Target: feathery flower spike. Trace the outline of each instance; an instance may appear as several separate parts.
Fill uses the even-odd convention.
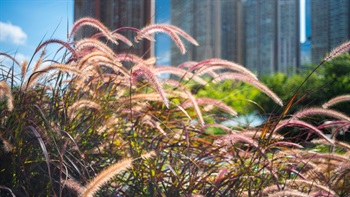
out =
[[[321,106],[324,108],[328,108],[332,106],[341,102],[350,101],[350,95],[341,95],[343,96],[338,96],[334,98],[333,98]]]
[[[198,43],[189,35],[181,30],[181,31],[176,27],[171,25],[163,24],[154,24],[145,27],[142,29],[140,31],[136,37],[135,38],[135,42],[137,42],[147,36],[153,33],[160,32],[167,33],[174,41],[179,48],[183,55],[186,51],[185,47],[178,34],[182,36],[187,40],[193,44],[197,46],[198,46]]]
[[[115,44],[118,45],[118,43],[106,26],[105,26],[99,21],[95,19],[87,17],[77,20],[73,25],[73,27],[69,36],[68,37],[68,41],[70,41],[77,30],[83,26],[87,25],[93,27],[97,28],[107,39],[111,41]]]
[[[334,49],[332,50],[328,56],[324,58],[324,61],[329,61],[342,54],[348,51],[349,51],[350,47],[350,41],[343,43]]]

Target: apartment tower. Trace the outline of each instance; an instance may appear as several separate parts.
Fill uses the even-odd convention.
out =
[[[114,30],[121,27],[132,27],[140,29],[148,24],[152,24],[154,19],[154,0],[143,0],[137,1],[132,0],[128,1],[124,0],[74,0],[74,20],[77,20],[83,17],[92,17],[98,19],[111,30]],[[136,54],[145,58],[153,56],[153,43],[143,40],[138,43],[134,43],[134,46],[131,47],[121,42],[120,45],[112,48],[118,53],[129,53]],[[91,36],[97,32],[95,28],[85,27],[76,34],[75,39],[78,39]],[[137,33],[130,31],[121,31],[120,33],[132,41],[133,41]]]
[[[176,46],[172,42],[171,51],[171,64],[175,66],[186,61],[199,61],[211,58],[222,58],[241,63],[242,51],[241,43],[242,29],[240,28],[241,22],[240,12],[241,0],[214,0],[216,1],[208,0],[193,0],[179,1],[171,0],[171,24],[179,27],[196,39],[199,44],[198,48],[186,42],[186,47],[188,52],[184,55],[179,52]]]
[[[299,69],[300,65],[300,21],[299,23],[300,15],[299,0],[245,0],[243,8],[244,28],[245,34],[244,38],[245,48],[245,65],[251,70],[255,72],[259,75],[269,75],[277,72],[281,72],[289,75],[294,73]]]
[[[344,42],[350,40],[350,1],[346,0],[311,0],[311,17],[312,15],[311,30],[312,34],[311,38],[312,44],[311,49],[312,63],[318,64],[331,50],[339,45]]]

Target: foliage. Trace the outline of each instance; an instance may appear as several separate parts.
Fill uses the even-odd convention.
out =
[[[349,160],[350,146],[333,138],[341,127],[349,126],[350,117],[332,109],[314,108],[299,110],[292,116],[271,116],[268,122],[260,128],[231,128],[220,124],[220,120],[232,117],[236,114],[235,109],[217,100],[207,98],[201,93],[194,95],[195,89],[213,83],[221,83],[223,89],[237,89],[237,95],[255,96],[241,90],[249,86],[236,82],[242,81],[260,90],[278,105],[283,104],[278,96],[264,85],[249,71],[237,64],[219,59],[211,59],[198,62],[188,62],[173,68],[161,68],[155,65],[155,58],[145,59],[129,54],[117,54],[96,38],[103,36],[116,45],[120,41],[130,44],[128,39],[118,33],[120,29],[110,31],[95,19],[85,18],[75,22],[70,37],[83,26],[90,25],[101,32],[90,38],[74,41],[47,40],[39,45],[34,55],[53,43],[62,45],[68,52],[59,60],[46,60],[42,54],[36,62],[20,63],[7,54],[1,53],[2,57],[10,58],[22,73],[14,74],[15,67],[3,67],[0,86],[1,107],[0,192],[1,196],[203,196],[269,196],[289,192],[305,196],[345,196],[349,194]],[[140,30],[127,27],[122,30],[135,31],[135,40],[146,39],[154,41],[150,34],[157,32],[166,32],[172,37],[181,51],[185,52],[180,36],[196,44],[190,36],[173,26],[152,25]],[[285,128],[298,129],[306,138],[302,142],[328,147],[331,151],[310,151],[294,141],[291,137],[278,133]],[[315,124],[308,119],[320,115],[332,118],[333,122]],[[156,77],[165,72],[175,75],[179,78],[161,81]],[[220,128],[223,132],[219,134],[210,134],[210,128]],[[331,138],[326,137],[325,128],[334,134]],[[242,97],[230,96],[228,102]],[[214,97],[219,97],[218,93],[213,91]],[[124,64],[132,65],[128,70]],[[46,61],[51,65],[45,66]]]
[[[325,93],[325,97],[328,101],[329,100],[335,96],[338,95],[342,95],[349,94],[350,92],[350,80],[349,76],[350,64],[350,55],[346,53],[346,54],[341,55],[338,57],[329,62],[326,62],[322,68],[320,70],[321,73],[324,77],[324,87],[327,91]],[[346,103],[341,103],[333,108],[340,110],[346,113],[346,114],[350,114],[350,106]]]
[[[293,113],[307,106],[319,106],[332,98],[336,95],[344,95],[350,93],[350,86],[348,74],[348,70],[350,70],[350,54],[344,54],[327,62],[326,62],[312,74],[299,90],[296,100],[290,109],[290,113]],[[264,112],[278,114],[282,110],[274,102],[265,95],[254,88],[246,84],[235,83],[234,81],[226,81],[219,84],[210,84],[199,89],[198,94],[205,97],[209,97],[217,99],[221,99],[238,111],[242,114],[251,113],[256,110],[261,110],[258,106],[250,107],[252,102],[248,102],[248,99],[263,107]],[[261,81],[278,95],[280,96],[284,103],[287,103],[294,95],[299,87],[311,72],[317,65],[309,65],[307,69],[305,69],[299,74],[292,75],[290,77],[282,73],[277,73],[271,76],[262,76]],[[341,103],[333,108],[350,114],[350,109],[348,103]],[[247,101],[236,101],[241,99]]]
[[[308,73],[312,71],[305,71],[305,73],[300,75],[294,75],[290,77],[282,73],[278,73],[272,76],[265,76],[261,79],[265,84],[276,92],[276,94],[281,95],[281,99],[286,103],[297,93],[297,95],[295,101],[290,109],[290,113],[293,113],[307,106],[311,106],[318,105],[322,104],[322,102],[327,101],[323,97],[325,92],[324,85],[322,78],[323,77],[316,74],[310,76],[310,77],[303,86],[301,86],[300,90],[297,92],[296,91],[306,78]],[[271,102],[261,95],[258,95],[255,99],[259,101],[263,105],[266,112],[275,113],[280,111],[275,104]]]
[[[220,100],[224,102],[233,108],[242,115],[248,114],[261,107],[259,104],[255,102],[255,97],[261,92],[255,88],[251,85],[231,80],[227,80],[217,84],[211,83],[205,86],[198,88],[197,96],[202,97],[208,97]],[[268,96],[263,95],[266,97]]]
[[[290,112],[293,113],[307,106],[319,106],[337,95],[342,95],[349,94],[350,90],[349,79],[348,75],[350,68],[350,55],[346,53],[338,56],[330,61],[326,62],[312,74],[306,82],[301,88],[297,98],[298,101],[292,107]],[[303,71],[302,73],[289,77],[284,74],[278,73],[272,76],[264,76],[261,80],[270,88],[275,91],[277,95],[280,95],[282,100],[286,102],[292,97],[296,90],[302,83],[306,79],[307,75],[311,72],[311,68],[315,68],[317,65],[310,65],[310,68]],[[255,99],[259,101],[265,108],[266,112],[272,112],[276,110],[275,104],[260,94]],[[333,108],[336,109],[346,113],[346,114],[350,114],[350,106],[346,103],[341,103]]]

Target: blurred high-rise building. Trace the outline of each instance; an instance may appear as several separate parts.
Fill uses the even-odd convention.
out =
[[[217,57],[221,57],[221,32],[223,27],[221,25],[221,1],[203,0],[204,1],[193,0],[179,1],[171,0],[171,24],[179,27],[196,39],[200,46],[198,47],[192,45],[186,42],[187,54],[181,54],[176,45],[172,43],[171,48],[171,64],[175,66],[186,61],[199,61],[210,58]]]
[[[154,17],[154,0],[144,0],[140,1],[128,0],[74,0],[74,20],[77,20],[83,17],[92,17],[99,20],[111,30],[123,27],[132,27],[140,29],[149,24],[153,23]],[[112,48],[118,53],[129,53],[136,54],[145,58],[153,56],[153,43],[146,40],[143,40],[138,43],[136,43],[131,47],[120,41],[118,46]],[[98,32],[96,29],[89,27],[84,27],[75,34],[75,39],[79,39],[91,36]],[[133,42],[136,32],[126,30],[118,32],[125,36]]]
[[[221,58],[239,63],[240,64],[244,64],[244,44],[243,40],[244,36],[244,29],[242,28],[243,24],[243,15],[242,11],[243,1],[241,0],[229,1],[231,0],[222,0],[221,5]]]
[[[300,53],[299,0],[214,0],[205,0],[201,1],[193,0],[185,1],[171,1],[171,24],[178,26],[183,29],[191,35],[199,42],[200,46],[196,47],[191,45],[187,45],[188,53],[183,55],[178,52],[175,45],[172,45],[171,65],[177,65],[185,61],[200,61],[212,57],[225,59],[245,65],[254,72],[260,75],[271,74],[275,72],[294,73],[300,65]]]
[[[312,44],[311,51],[312,59],[312,63],[318,64],[325,57],[327,53],[340,44],[350,39],[350,1],[346,0],[311,0],[311,16],[312,20],[311,29],[312,34],[311,38]]]
[[[276,72],[282,72],[288,74],[295,73],[300,66],[300,30],[299,23],[300,15],[299,0],[246,0],[243,8],[244,28],[245,34],[244,38],[245,48],[245,65],[251,70],[260,75],[272,74]]]
[[[185,61],[201,61],[210,58],[222,58],[228,60],[234,61],[239,63],[243,63],[242,56],[242,28],[240,28],[241,24],[241,0],[231,1],[233,0],[204,0],[202,1],[194,0],[179,1],[171,0],[171,24],[172,24],[181,28],[195,38],[199,44],[199,47],[188,44],[186,45],[188,53],[184,55],[182,55],[173,43],[171,47],[171,65],[177,65]]]

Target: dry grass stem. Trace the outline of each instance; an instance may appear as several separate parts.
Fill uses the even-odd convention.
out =
[[[205,124],[202,114],[201,110],[200,110],[195,98],[190,91],[187,90],[182,84],[177,81],[173,80],[167,80],[163,83],[170,85],[175,86],[173,87],[179,88],[186,94],[187,94],[188,97],[194,108],[197,115],[200,126],[203,127]]]

